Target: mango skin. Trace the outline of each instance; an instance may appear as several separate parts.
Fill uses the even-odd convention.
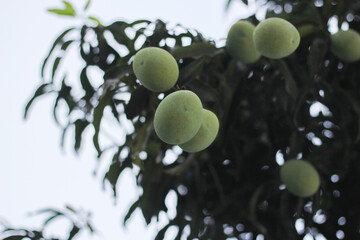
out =
[[[283,19],[279,18],[268,18],[257,25],[254,31],[254,41],[256,49],[263,55],[269,58],[274,59],[280,59],[288,56],[294,52],[298,47],[300,43],[300,35],[297,29],[289,22]]]
[[[252,23],[245,21],[239,21],[233,24],[228,33],[226,43],[226,48],[229,54],[235,59],[245,64],[251,64],[256,62],[260,59],[261,55],[255,47],[253,39],[253,34],[255,27]]]
[[[189,152],[196,152],[201,151],[208,147],[215,139],[218,133],[219,129],[219,121],[217,117],[213,112],[209,111],[210,110],[203,109],[203,118],[201,126],[199,130],[193,138],[187,142],[184,143],[179,145],[184,151]]]
[[[336,57],[342,61],[347,62],[354,62],[360,60],[360,34],[356,31],[352,29],[350,29],[346,31],[339,31],[331,36],[331,51]]]
[[[203,109],[201,101],[195,93],[187,90],[181,90],[170,94],[163,99],[156,110],[154,117],[154,129],[159,138],[166,143],[171,144],[182,144],[194,137],[200,128],[203,116]]]
[[[320,184],[320,178],[318,173],[314,166],[308,162],[303,160],[298,160],[290,160],[285,162],[285,164],[281,167],[280,172],[280,177],[282,181],[286,186],[287,189],[293,194],[299,197],[309,197],[313,195],[318,191]]]
[[[156,47],[149,47],[142,49],[135,55],[132,67],[135,75],[139,80],[145,88],[155,92],[163,92],[168,90],[172,88],[176,83],[178,79],[179,74],[179,70],[178,65],[174,57],[170,53],[163,49]]]

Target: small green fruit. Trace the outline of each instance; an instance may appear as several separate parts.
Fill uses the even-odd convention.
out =
[[[254,63],[260,59],[261,55],[255,47],[253,39],[253,34],[255,27],[252,23],[245,21],[238,21],[237,23],[233,24],[228,33],[226,43],[226,48],[230,55],[231,55],[237,60],[245,64],[249,64]]]
[[[354,62],[359,60],[360,58],[360,35],[357,31],[350,29],[346,31],[339,31],[331,36],[331,51],[336,57],[345,62]]]
[[[306,161],[302,160],[290,160],[285,162],[285,164],[281,167],[280,172],[280,177],[282,181],[286,186],[289,191],[295,195],[301,197],[307,197],[311,196],[317,192],[319,188],[320,184],[320,178],[318,173],[316,169],[311,164]]]
[[[199,130],[193,138],[187,142],[184,143],[179,145],[184,151],[189,152],[197,152],[203,150],[209,146],[215,139],[217,135],[219,128],[219,122],[217,116],[212,112],[208,110],[204,109],[203,110],[203,118],[201,126]]]
[[[260,53],[265,56],[272,59],[279,59],[287,56],[291,54],[296,50],[299,45],[300,41],[300,36],[298,30],[289,22],[283,19],[279,18],[269,18],[258,24],[254,31],[254,40],[255,46]]]
[[[157,92],[162,92],[168,90],[174,86],[178,79],[179,73],[179,69],[176,61],[172,55],[166,51],[160,48],[156,47],[148,47],[141,50],[135,55],[133,63],[133,70],[135,75],[143,85],[143,86],[152,91]]]
[[[196,135],[202,123],[203,113],[202,103],[196,94],[187,90],[181,90],[170,94],[163,99],[156,110],[154,118],[154,130],[161,140],[169,144],[181,144],[188,141]]]

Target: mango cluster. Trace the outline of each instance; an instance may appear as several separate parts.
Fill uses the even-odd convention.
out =
[[[219,122],[217,116],[212,112],[203,108],[202,103],[198,96],[194,92],[187,90],[180,90],[167,95],[160,103],[155,112],[154,119],[154,129],[158,137],[164,142],[169,144],[178,145],[185,151],[190,152],[196,152],[206,149],[215,139],[219,129]],[[155,92],[163,92],[171,89],[176,84],[179,74],[179,69],[176,61],[171,54],[161,48],[153,47],[149,47],[141,50],[135,55],[133,63],[133,70],[135,75],[145,88]]]
[[[300,41],[300,35],[297,29],[289,22],[280,18],[269,18],[259,23],[257,26],[249,22],[245,21],[239,21],[231,27],[228,33],[226,44],[226,48],[230,55],[231,55],[237,60],[245,64],[249,64],[254,63],[260,59],[261,55],[271,59],[280,59],[288,56],[294,52],[298,48]]]

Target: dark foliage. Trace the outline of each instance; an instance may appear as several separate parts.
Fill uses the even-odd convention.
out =
[[[36,240],[70,240],[75,239],[76,235],[83,231],[88,231],[92,234],[95,233],[90,220],[91,215],[90,213],[86,213],[81,210],[77,210],[70,206],[66,206],[64,210],[48,209],[43,209],[38,211],[33,214],[36,215],[45,215],[46,217],[40,229],[32,230],[27,229],[23,228],[15,228],[11,227],[7,224],[2,223],[4,228],[0,234],[0,239],[7,240],[29,240],[27,239]],[[69,232],[66,238],[51,237],[44,233],[48,230],[48,226],[59,219],[66,219],[70,226]]]
[[[167,211],[164,201],[170,190],[177,194],[177,214],[158,234],[157,239],[162,239],[169,226],[177,226],[179,230],[176,239],[180,239],[184,229],[188,227],[188,239],[225,239],[232,236],[238,239],[255,239],[260,233],[266,239],[302,239],[307,233],[316,236],[320,233],[328,239],[360,239],[360,196],[357,192],[360,179],[360,72],[360,62],[350,63],[339,62],[329,51],[329,19],[337,17],[339,27],[347,23],[351,28],[360,31],[360,0],[309,0],[303,1],[258,1],[267,11],[266,17],[275,16],[290,20],[301,32],[301,44],[295,53],[283,60],[270,60],[263,57],[257,64],[245,65],[234,61],[223,48],[206,39],[198,32],[178,25],[173,30],[163,21],[152,22],[141,20],[131,23],[118,21],[104,27],[95,18],[96,26],[91,24],[69,29],[59,36],[44,63],[43,69],[49,68],[49,74],[43,74],[43,81],[26,108],[25,116],[33,100],[43,94],[54,93],[58,96],[54,104],[54,120],[59,101],[65,102],[69,110],[68,116],[61,116],[69,121],[64,127],[64,132],[72,126],[74,130],[74,147],[76,151],[80,148],[82,135],[89,127],[94,129],[93,143],[100,159],[105,148],[99,141],[104,110],[109,109],[117,121],[123,115],[132,122],[135,130],[127,134],[124,144],[106,149],[114,152],[113,159],[103,180],[113,187],[115,197],[117,180],[124,169],[138,167],[137,183],[143,189],[143,193],[130,209],[125,222],[136,208],[140,208],[147,223],[155,221],[161,211]],[[174,55],[180,67],[180,76],[177,87],[168,91],[165,95],[180,88],[194,91],[201,99],[204,107],[215,112],[220,120],[220,132],[215,142],[207,149],[196,154],[180,153],[172,164],[166,164],[163,160],[167,151],[173,151],[171,146],[160,141],[154,132],[152,123],[154,112],[164,94],[153,93],[141,87],[131,70],[132,56],[140,49],[147,46],[160,46]],[[279,178],[279,164],[282,159],[303,158],[311,162],[319,171],[321,178],[321,190],[311,198],[297,198],[284,189]],[[77,45],[85,65],[78,78],[84,94],[74,94],[74,86],[67,83],[65,75],[60,85],[56,81],[61,57],[70,45]],[[87,70],[94,65],[104,73],[102,86],[97,87],[93,85]],[[297,220],[304,222],[305,229],[298,232],[294,226]],[[113,45],[111,41],[127,50],[120,53]],[[251,16],[247,20],[257,23],[256,16]],[[184,46],[184,40],[191,41],[191,46]],[[123,98],[126,93],[132,94],[129,100]],[[75,120],[72,116],[79,116],[80,112],[82,117]],[[316,111],[316,106],[321,106],[321,111]]]

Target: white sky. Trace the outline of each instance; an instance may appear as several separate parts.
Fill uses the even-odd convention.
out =
[[[24,226],[37,227],[41,219],[27,217],[27,213],[46,207],[62,208],[66,204],[93,212],[93,224],[101,233],[98,239],[110,240],[115,239],[153,239],[157,228],[154,224],[147,228],[140,212],[136,212],[128,223],[126,229],[122,229],[122,219],[131,203],[138,197],[134,177],[130,171],[123,173],[119,186],[119,196],[115,207],[110,189],[102,191],[101,174],[95,178],[92,173],[96,165],[96,155],[91,143],[91,131],[84,139],[84,147],[78,157],[71,150],[73,134],[68,134],[68,144],[63,152],[60,148],[60,139],[61,131],[54,122],[52,116],[52,97],[44,97],[33,105],[27,121],[23,121],[22,117],[25,104],[40,81],[40,68],[43,60],[56,36],[67,27],[79,23],[67,17],[60,17],[47,13],[45,9],[60,6],[59,1],[39,0],[35,1],[23,0],[4,1],[0,9],[0,26],[1,30],[0,47],[0,76],[1,86],[5,87],[0,95],[0,108],[2,112],[0,123],[0,216],[15,226]],[[224,38],[232,23],[246,15],[240,4],[235,3],[228,13],[224,12],[225,0],[106,0],[93,0],[89,12],[100,19],[106,25],[117,19],[128,21],[140,19],[160,19],[173,24],[180,23],[186,26],[197,29],[206,36],[216,40]],[[74,78],[78,75],[82,64],[74,52],[64,60],[69,62],[61,68],[71,70]],[[84,5],[85,0],[76,0],[79,9]],[[78,239],[89,239],[84,234]]]

